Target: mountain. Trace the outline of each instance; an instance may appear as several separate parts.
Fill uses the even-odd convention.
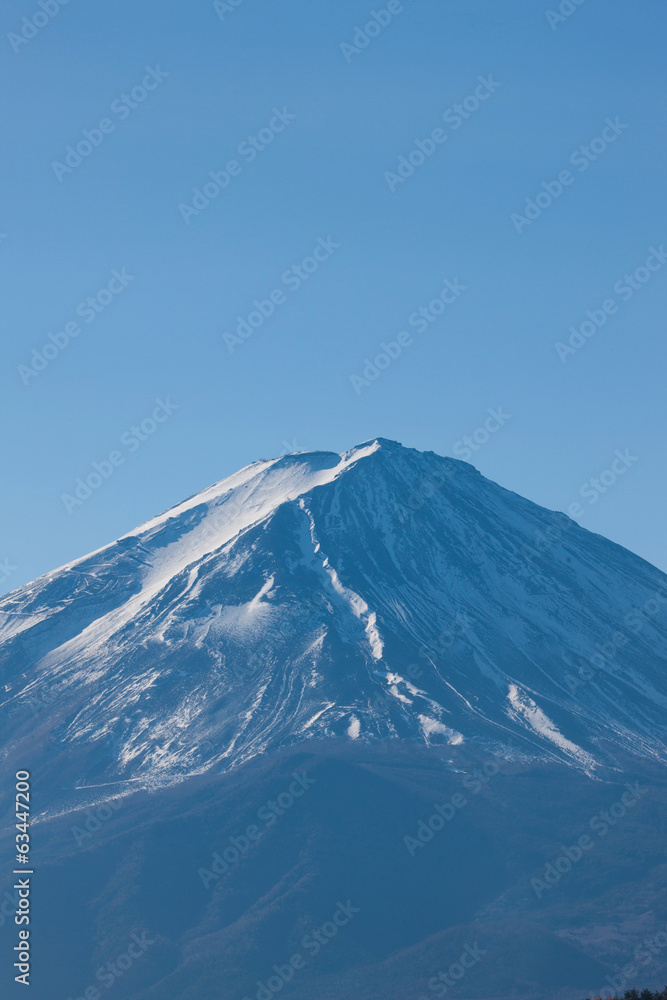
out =
[[[240,763],[308,739],[340,738],[358,741],[398,738],[435,746],[472,742],[539,759],[560,759],[587,770],[612,761],[617,748],[664,760],[667,578],[658,570],[615,544],[488,481],[468,464],[379,439],[342,454],[312,452],[257,462],[161,514],[112,544],[26,585],[0,601],[0,678],[4,686],[3,711],[10,745],[33,715],[33,737],[48,758],[76,758],[78,786],[120,780],[155,784]]]
[[[667,915],[664,845],[667,828],[667,785],[663,769],[624,758],[623,769],[593,779],[580,769],[558,762],[511,762],[461,745],[448,748],[446,758],[426,746],[399,741],[312,741],[252,760],[223,774],[195,776],[150,792],[142,791],[39,822],[32,831],[36,850],[33,1000],[80,1000],[91,985],[117,1000],[269,1000],[278,991],[285,1000],[450,1000],[576,1000],[614,993],[609,981],[633,960],[636,970],[626,986],[661,986],[667,976],[664,940]],[[152,944],[120,979],[99,981],[98,973],[126,953],[134,934]],[[6,956],[14,936],[0,917],[0,948]],[[37,804],[47,781],[40,771],[32,775]],[[638,785],[638,800],[625,811],[621,798]],[[303,778],[303,794],[290,800],[295,776]],[[354,909],[348,922],[340,915],[339,904]],[[590,840],[576,861],[582,835]],[[2,871],[11,871],[10,859],[0,858]],[[303,957],[290,977],[290,959]],[[469,966],[459,982],[462,954]],[[4,845],[11,831],[0,830]]]
[[[35,904],[33,1000],[97,1000],[113,987],[113,1000],[272,1000],[420,1000],[443,996],[473,1000],[577,1000],[634,986],[658,987],[667,970],[664,840],[667,830],[666,745],[667,577],[630,552],[488,481],[467,464],[378,439],[343,453],[298,454],[256,463],[179,504],[104,548],[20,588],[0,601],[1,744],[0,873],[14,866],[13,774],[30,770]],[[9,873],[0,884],[0,949],[10,954],[17,890]]]

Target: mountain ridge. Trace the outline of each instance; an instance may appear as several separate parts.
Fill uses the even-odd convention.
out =
[[[613,745],[653,758],[664,759],[664,662],[667,652],[667,577],[638,556],[487,480],[470,464],[377,438],[344,452],[304,452],[256,462],[166,510],[108,545],[47,574],[0,600],[0,674],[5,686],[2,710],[20,742],[18,714],[46,688],[37,721],[51,740],[78,754],[87,778],[168,782],[189,774],[235,766],[257,755],[310,739],[405,739],[442,746],[468,742],[542,759],[557,758],[586,771],[613,762]]]

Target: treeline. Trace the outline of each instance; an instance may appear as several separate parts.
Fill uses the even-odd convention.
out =
[[[667,1000],[667,985],[663,990],[658,992],[653,992],[647,989],[645,989],[640,992],[635,989],[627,990],[622,996],[616,995],[603,998],[599,996],[592,998],[592,1000]],[[591,1000],[591,997],[586,999]]]

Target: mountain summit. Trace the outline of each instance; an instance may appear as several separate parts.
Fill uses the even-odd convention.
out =
[[[27,713],[35,712],[31,738],[51,756],[67,752],[77,765],[66,782],[166,781],[213,768],[223,770],[270,751],[315,738],[368,741],[399,739],[427,744],[481,743],[509,755],[559,759],[585,771],[613,761],[618,748],[646,757],[664,757],[667,576],[619,546],[494,484],[468,464],[378,438],[343,453],[300,453],[251,464],[92,554],[50,573],[0,600],[0,659],[5,725],[19,746]]]

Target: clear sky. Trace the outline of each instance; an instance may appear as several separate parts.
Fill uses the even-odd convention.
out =
[[[581,522],[667,569],[664,523],[665,323],[667,221],[664,213],[665,129],[664,49],[667,12],[662,0],[586,0],[582,3],[529,0],[250,0],[214,4],[205,0],[7,1],[2,14],[4,109],[3,203],[0,218],[3,293],[0,587],[6,591],[101,545],[249,462],[293,450],[346,448],[378,435],[455,457],[466,457],[465,434],[474,439],[469,458],[485,475],[553,510],[582,504]],[[98,462],[99,482],[79,504],[67,500]]]

